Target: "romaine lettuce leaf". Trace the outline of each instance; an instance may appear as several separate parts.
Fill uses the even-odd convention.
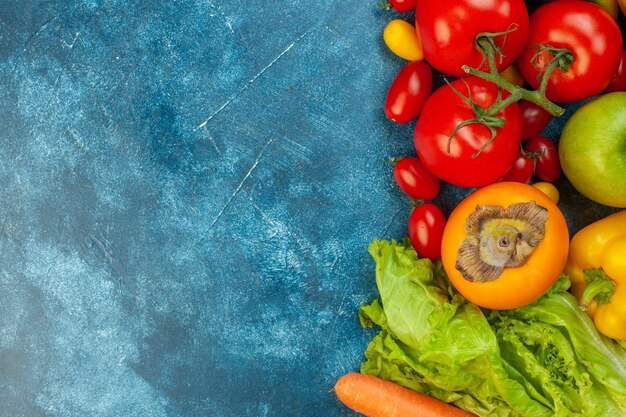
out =
[[[404,386],[454,404],[483,417],[557,417],[626,415],[626,349],[598,333],[587,315],[578,308],[575,298],[567,292],[569,281],[565,276],[543,297],[529,306],[509,311],[484,310],[465,300],[449,283],[440,264],[419,258],[408,241],[402,243],[375,241],[368,248],[376,263],[376,280],[381,299],[361,308],[359,315],[363,327],[379,326],[381,330],[368,346],[360,371],[394,381]]]

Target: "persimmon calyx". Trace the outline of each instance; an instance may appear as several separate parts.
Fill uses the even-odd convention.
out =
[[[536,247],[543,241],[545,234],[545,227],[548,217],[548,210],[532,201],[513,204],[505,208],[498,206],[477,206],[474,212],[468,216],[465,226],[466,238],[462,241],[457,253],[456,267],[466,280],[474,282],[488,282],[500,278],[506,267],[518,267],[524,265]]]

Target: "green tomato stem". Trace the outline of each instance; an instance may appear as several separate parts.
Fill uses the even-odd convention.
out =
[[[517,25],[511,25],[506,31],[494,33],[482,33],[477,36],[476,41],[478,47],[482,50],[483,58],[479,69],[487,59],[489,67],[489,73],[466,65],[461,68],[467,73],[494,83],[499,86],[497,99],[489,108],[483,108],[474,103],[471,94],[471,90],[468,86],[468,98],[449,83],[450,88],[473,109],[476,118],[468,120],[458,124],[449,136],[447,143],[447,153],[451,152],[451,142],[458,131],[465,126],[472,124],[481,124],[487,127],[491,133],[491,137],[471,158],[476,158],[494,141],[497,134],[496,129],[504,126],[504,119],[497,114],[510,105],[522,99],[532,102],[540,106],[554,116],[561,116],[565,110],[545,97],[545,93],[549,77],[553,70],[558,67],[565,72],[573,61],[573,54],[569,50],[562,48],[554,48],[548,45],[538,45],[535,57],[546,51],[552,54],[553,58],[546,66],[542,74],[539,90],[533,91],[518,86],[506,80],[497,72],[496,53],[502,63],[502,48],[495,45],[494,38],[500,36],[506,37],[509,33],[518,29]],[[503,101],[501,89],[507,91],[511,94]]]
[[[552,61],[547,67],[542,80],[543,90],[531,91],[513,84],[506,80],[498,73],[495,58],[495,51],[491,42],[487,39],[483,37],[476,41],[486,55],[489,62],[490,72],[487,72],[465,65],[462,68],[466,73],[494,83],[511,94],[511,96],[499,104],[494,105],[490,110],[491,115],[496,113],[512,103],[523,99],[534,103],[540,106],[554,116],[561,116],[565,110],[545,97],[545,89],[547,85],[547,79],[554,68],[559,65],[556,59]],[[507,104],[502,106],[503,102]]]
[[[572,52],[566,48],[555,48],[549,45],[537,45],[537,52],[533,58],[533,60],[540,54],[545,51],[549,52],[554,57],[545,67],[540,82],[540,86],[538,90],[544,97],[546,91],[549,78],[554,69],[558,67],[564,72],[567,72],[574,59]]]

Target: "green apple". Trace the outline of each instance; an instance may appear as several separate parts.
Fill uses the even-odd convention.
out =
[[[622,208],[626,207],[626,92],[616,92],[600,96],[582,106],[571,117],[567,122],[562,132],[559,144],[559,156],[564,174],[579,192],[594,201],[604,205]]]

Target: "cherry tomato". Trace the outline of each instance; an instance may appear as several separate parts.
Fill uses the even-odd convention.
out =
[[[389,0],[391,5],[396,11],[401,12],[409,12],[415,10],[416,4],[416,0]]]
[[[424,106],[415,128],[414,135],[415,146],[419,157],[429,171],[442,180],[463,187],[480,187],[497,181],[505,175],[518,155],[521,138],[521,114],[517,103],[511,104],[496,114],[504,120],[504,126],[495,128],[496,135],[493,141],[490,129],[482,124],[468,124],[461,128],[449,139],[454,130],[461,123],[477,117],[470,105],[453,90],[453,88],[466,97],[471,96],[477,106],[485,109],[492,105],[497,98],[499,89],[492,83],[472,76],[453,81],[450,85],[443,85],[431,95]],[[508,92],[501,92],[502,97],[508,97]]]
[[[420,61],[424,58],[421,40],[419,30],[407,21],[400,19],[394,19],[388,23],[383,32],[383,40],[391,52],[404,59],[410,61]]]
[[[530,158],[521,153],[515,161],[509,170],[502,179],[502,181],[518,182],[523,183],[528,183],[532,177],[534,169],[534,162],[533,158]]]
[[[556,204],[558,203],[560,195],[558,189],[552,184],[548,182],[538,182],[531,185],[540,190],[545,194]]]
[[[435,205],[431,203],[425,203],[415,208],[410,215],[408,226],[410,240],[419,257],[434,260],[441,258],[441,243],[446,221],[445,217],[440,209]]]
[[[626,51],[622,51],[622,55],[617,71],[609,85],[604,92],[609,92],[626,91]]]
[[[479,34],[486,32],[492,33],[510,31],[506,36],[502,35],[495,38],[495,45],[503,50],[496,60],[498,72],[509,67],[523,50],[528,35],[529,25],[528,12],[524,0],[422,0],[416,4],[416,21],[421,33],[425,59],[434,67],[444,73],[455,76],[466,75],[462,68],[464,64],[485,69],[489,66],[476,46],[476,39]],[[517,25],[517,30],[510,30]]]
[[[427,170],[418,158],[412,157],[407,157],[399,161],[394,168],[394,177],[400,189],[408,196],[414,199],[423,200],[432,200],[439,194],[440,188],[440,180]]]
[[[428,64],[422,61],[415,61],[407,64],[403,67],[392,82],[387,95],[385,105],[385,114],[389,119],[398,123],[406,123],[416,118],[419,114],[423,106],[432,90],[433,78],[432,70]]]
[[[549,182],[553,182],[557,180],[561,173],[561,167],[557,148],[553,142],[547,138],[542,136],[538,136],[526,142],[525,149],[528,152],[539,154],[535,157],[535,167],[534,174],[543,181]]]
[[[525,81],[518,68],[516,64],[514,63],[499,73],[506,80],[511,83],[520,87],[524,86]]]
[[[557,102],[576,102],[593,96],[603,91],[609,84],[616,72],[622,55],[622,39],[620,29],[614,19],[602,8],[588,1],[578,0],[562,0],[545,4],[536,10],[531,17],[530,32],[526,48],[517,61],[525,80],[534,88],[539,88],[538,75],[543,72],[547,64],[553,60],[553,54],[546,50],[537,53],[536,46],[547,45],[553,48],[566,48],[573,53],[573,61],[566,72],[558,67],[552,71],[547,84],[546,97]]]
[[[522,116],[522,140],[525,141],[533,138],[541,133],[546,127],[552,119],[552,115],[540,106],[531,102],[524,100],[520,100],[519,105]]]

